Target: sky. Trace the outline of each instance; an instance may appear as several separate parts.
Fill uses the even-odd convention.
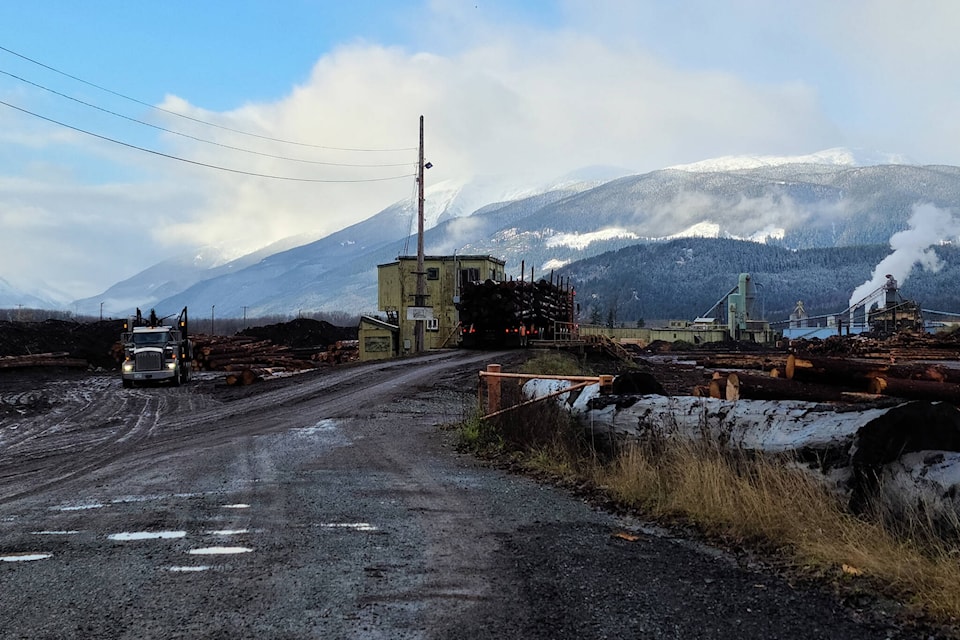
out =
[[[271,0],[142,3],[120,0],[0,2],[0,278],[23,290],[56,289],[69,300],[92,296],[166,258],[215,244],[237,256],[293,235],[322,236],[369,217],[391,204],[415,198],[419,118],[423,115],[428,188],[484,176],[508,177],[519,184],[545,184],[584,167],[611,166],[637,173],[729,155],[799,155],[837,147],[900,155],[920,164],[960,164],[960,84],[954,80],[960,56],[960,2],[939,0],[915,3],[887,0],[494,0],[373,1]]]

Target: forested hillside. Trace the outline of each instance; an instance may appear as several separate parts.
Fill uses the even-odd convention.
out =
[[[745,241],[723,239],[692,238],[669,241],[639,244],[574,263],[559,271],[564,276],[569,276],[576,288],[582,322],[615,320],[617,324],[632,326],[640,319],[650,322],[669,319],[691,319],[706,314],[716,317],[719,312],[710,309],[735,287],[740,273],[750,273],[758,288],[758,311],[770,322],[785,320],[801,299],[810,316],[843,312],[848,307],[851,294],[855,288],[870,278],[876,265],[891,252],[890,246],[878,245],[796,250]],[[960,313],[960,247],[946,245],[935,248],[944,266],[934,274],[916,265],[908,278],[901,278],[901,295],[920,303],[923,308]]]

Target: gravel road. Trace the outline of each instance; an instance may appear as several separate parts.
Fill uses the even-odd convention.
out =
[[[733,558],[605,512],[561,490],[481,464],[451,447],[451,433],[438,427],[464,418],[475,400],[477,372],[491,362],[509,363],[510,354],[447,352],[398,361],[333,368],[237,389],[208,378],[177,388],[122,389],[119,377],[102,375],[32,376],[8,374],[0,378],[0,638],[357,638],[361,639],[606,638],[920,638],[894,626],[867,622],[820,590],[793,586],[761,567],[744,567]]]

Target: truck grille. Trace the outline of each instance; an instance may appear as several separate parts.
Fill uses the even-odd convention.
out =
[[[157,371],[161,370],[162,359],[160,352],[144,352],[136,354],[136,371]]]

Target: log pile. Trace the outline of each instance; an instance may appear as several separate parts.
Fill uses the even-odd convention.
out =
[[[795,352],[813,356],[847,356],[861,358],[945,360],[960,360],[960,331],[932,334],[900,333],[890,338],[882,339],[863,334],[855,336],[832,336],[825,339],[808,339],[792,340],[791,347]]]
[[[942,401],[960,406],[960,366],[950,362],[902,361],[894,357],[879,359],[793,354],[765,356],[729,354],[725,356],[711,356],[698,361],[701,366],[718,368],[712,380],[693,389],[691,395],[723,399],[802,400],[814,402],[861,402],[883,396],[914,400]],[[914,353],[914,358],[927,356],[925,352]]]
[[[87,359],[71,357],[69,352],[52,352],[17,356],[0,356],[0,369],[18,369],[34,367],[57,367],[79,369],[85,369],[89,367]]]
[[[915,518],[917,509],[935,522],[954,527],[960,512],[960,409],[945,402],[887,400],[867,406],[843,406],[838,404],[795,400],[741,399],[735,402],[707,397],[640,395],[631,397],[603,395],[598,384],[563,394],[551,393],[550,380],[530,380],[522,386],[525,397],[551,399],[589,425],[591,437],[606,437],[619,442],[656,442],[674,439],[705,441],[721,448],[756,454],[785,454],[796,468],[810,473],[835,490],[856,512],[868,504],[887,504],[890,514],[903,513]],[[757,381],[756,395],[780,395],[776,389],[784,383],[793,384],[792,380],[748,373],[749,382]],[[711,380],[736,385],[741,374],[731,373]],[[751,388],[749,383],[740,382],[740,390]]]
[[[311,356],[313,360],[324,363],[337,364],[359,360],[359,340],[340,340],[328,346],[327,350],[319,353],[316,353]]]
[[[194,335],[194,359],[192,364],[195,371],[218,371],[235,372],[247,369],[284,369],[301,370],[315,367],[316,363],[310,359],[309,355],[305,356],[288,347],[275,344],[268,340],[259,340],[255,338],[241,335],[224,336]]]

